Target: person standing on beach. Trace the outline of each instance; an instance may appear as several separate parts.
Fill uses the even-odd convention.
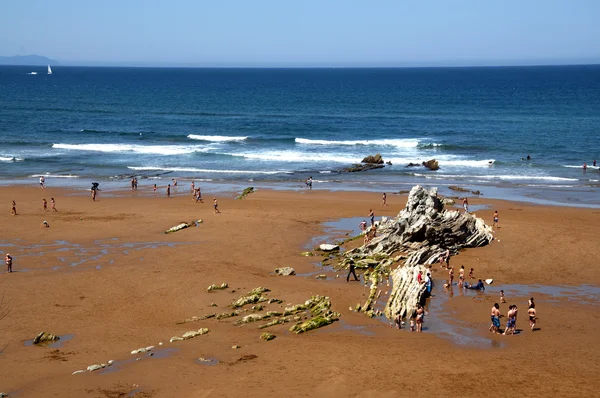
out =
[[[492,322],[489,329],[490,331],[496,333],[500,333],[500,317],[499,304],[495,303],[491,310],[491,322]]]
[[[459,287],[463,287],[464,281],[464,276],[465,272],[464,265],[461,265],[459,272],[459,280],[458,285]]]
[[[195,195],[196,190],[195,189],[195,183],[193,180],[190,185],[191,194],[194,195]]]
[[[346,280],[348,283],[351,274],[354,278],[354,281],[360,281],[355,272],[355,268],[354,263],[351,262],[349,265],[349,270]]]
[[[171,186],[169,183],[168,186],[166,190],[167,197],[170,198],[171,196]]]
[[[13,216],[17,215],[16,204],[15,200],[12,201],[12,206],[11,213]]]
[[[131,189],[133,192],[135,185],[135,178],[132,178],[131,181]]]
[[[474,279],[474,274],[473,276],[474,270],[474,268],[470,268],[468,277],[470,278],[468,279]]]
[[[454,273],[453,267],[450,267],[449,270],[449,283],[451,287],[453,285]]]
[[[424,309],[420,304],[417,306],[416,317],[416,331],[421,334],[424,321],[424,317],[425,313]]]
[[[500,302],[502,303],[506,303],[504,292],[503,290],[500,290]]]
[[[58,210],[57,210],[55,205],[55,201],[53,197],[51,197],[51,210],[54,212],[58,212]]]
[[[218,203],[216,198],[213,198],[213,203],[214,213],[220,213],[220,210],[218,208]]]
[[[530,327],[532,331],[534,331],[536,323],[536,314],[535,305],[533,302],[529,305],[528,314],[530,323]]]
[[[176,179],[172,179],[173,184],[173,188],[174,192],[177,192],[177,181]]]
[[[155,183],[153,186],[153,193],[156,198],[157,190],[157,186]]]
[[[43,200],[43,208],[44,212],[47,212],[47,202],[45,198]]]
[[[428,295],[431,295],[432,289],[433,284],[431,276],[431,273],[428,272],[426,275],[425,280],[426,291]]]
[[[6,253],[5,258],[5,263],[7,267],[7,271],[8,273],[12,273],[12,263],[13,259],[11,255],[8,253]]]
[[[96,201],[97,191],[97,189],[92,189],[91,192],[92,200],[95,201]]]
[[[369,211],[368,217],[369,217],[371,222],[371,226],[373,226],[374,225],[374,221],[375,217],[374,212],[371,208]]]
[[[387,206],[387,197],[386,193],[383,193],[382,198],[382,204],[383,206]]]
[[[498,210],[495,210],[493,217],[493,226],[494,226],[498,228],[499,226],[499,221]]]
[[[46,188],[45,184],[45,180],[44,176],[40,176],[39,182],[40,184],[40,188]]]
[[[440,263],[440,267],[441,267],[445,266],[443,265],[445,262],[446,266],[446,269],[449,269],[450,254],[450,250],[448,249],[447,248],[443,255],[439,258]]]
[[[463,206],[465,213],[469,213],[469,205],[467,197],[466,197],[464,198],[463,199]]]

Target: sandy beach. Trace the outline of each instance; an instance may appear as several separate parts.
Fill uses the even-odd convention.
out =
[[[293,396],[480,396],[484,394],[532,396],[593,396],[600,385],[594,375],[600,371],[599,298],[600,274],[597,270],[600,210],[542,206],[472,197],[469,202],[486,208],[474,212],[490,225],[496,208],[500,215],[500,226],[491,245],[462,251],[451,260],[455,267],[475,268],[475,278],[494,278],[494,284],[484,293],[463,293],[456,286],[452,297],[439,291],[433,298],[450,320],[442,322],[431,316],[432,328],[421,334],[395,330],[382,318],[371,318],[349,310],[367,297],[369,290],[363,283],[346,283],[345,272],[321,272],[315,257],[301,256],[313,238],[324,234],[322,222],[351,217],[365,217],[372,207],[377,218],[395,216],[406,204],[406,195],[388,195],[388,206],[382,207],[379,193],[261,190],[240,201],[232,195],[218,197],[221,214],[213,214],[211,190],[203,191],[205,203],[194,203],[185,186],[175,198],[153,197],[151,188],[142,185],[137,192],[102,193],[94,203],[89,196],[63,188],[0,187],[0,203],[6,204],[0,215],[2,256],[8,252],[14,257],[13,273],[0,275],[0,292],[3,296],[0,341],[0,390],[12,397],[126,397]],[[265,312],[304,302],[315,294],[331,298],[332,309],[342,314],[338,323],[300,335],[289,332],[290,323],[259,330],[256,323],[234,326],[237,317],[178,323],[191,317],[230,312],[229,303],[256,287],[268,287],[267,297],[281,299],[282,303],[263,304]],[[519,336],[501,336],[488,333],[490,309],[504,285],[508,303],[500,306],[504,315],[509,304],[519,304]],[[64,337],[54,346],[32,346],[26,343],[43,330]],[[530,332],[525,308],[529,296],[535,296],[540,331]],[[440,330],[447,323],[467,330],[463,344]],[[185,341],[168,342],[171,337],[206,327],[210,333]],[[203,223],[169,235],[163,232],[176,224],[202,219]],[[58,212],[43,212],[41,198],[55,197]],[[298,275],[286,277],[273,275],[274,268],[292,266]],[[114,359],[114,365],[94,372],[72,373]],[[152,354],[130,355],[131,350],[154,345]],[[228,289],[207,292],[208,285],[227,283]],[[434,280],[442,281],[446,272],[435,266]],[[265,342],[258,337],[267,330],[277,338]],[[10,216],[10,201],[16,200],[18,216]],[[327,279],[315,279],[315,275],[326,273]],[[51,228],[39,227],[46,220]]]

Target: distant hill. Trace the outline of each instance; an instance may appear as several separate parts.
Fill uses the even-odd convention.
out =
[[[48,58],[44,56],[36,55],[27,55],[25,56],[0,56],[0,65],[25,65],[29,66],[52,65],[59,65],[58,61]]]

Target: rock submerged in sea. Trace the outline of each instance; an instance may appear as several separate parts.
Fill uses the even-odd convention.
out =
[[[425,167],[433,171],[435,171],[439,169],[439,164],[437,160],[435,159],[432,159],[425,161],[421,164]]]
[[[370,164],[380,164],[380,165],[384,164],[384,160],[382,158],[381,154],[377,153],[376,155],[369,155],[362,159],[361,163]]]
[[[48,343],[59,340],[60,338],[59,336],[44,332],[40,332],[33,340],[33,344],[35,345],[43,343]]]
[[[368,163],[364,164],[355,164],[351,166],[345,168],[340,171],[342,172],[359,172],[377,169],[378,169],[386,167],[382,164],[379,164]]]

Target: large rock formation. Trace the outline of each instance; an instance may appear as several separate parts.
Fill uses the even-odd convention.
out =
[[[384,164],[381,154],[377,153],[379,154],[374,155],[370,155],[362,159],[361,163],[372,164]]]
[[[437,187],[429,190],[417,185],[410,192],[406,206],[395,218],[381,221],[377,230],[378,236],[365,245],[347,252],[341,265],[345,265],[350,262],[357,264],[368,263],[376,272],[384,275],[388,273],[393,260],[397,261],[404,260],[403,265],[390,272],[394,285],[385,309],[386,316],[391,319],[398,313],[404,316],[412,314],[423,295],[425,287],[417,282],[417,275],[419,270],[425,271],[424,265],[432,264],[438,261],[448,248],[453,254],[463,247],[475,247],[487,245],[493,238],[491,227],[487,226],[483,220],[467,213],[450,210],[445,210],[441,199],[437,194]]]
[[[435,159],[431,159],[426,161],[425,161],[421,164],[425,167],[429,169],[434,171],[439,169],[439,162]]]

